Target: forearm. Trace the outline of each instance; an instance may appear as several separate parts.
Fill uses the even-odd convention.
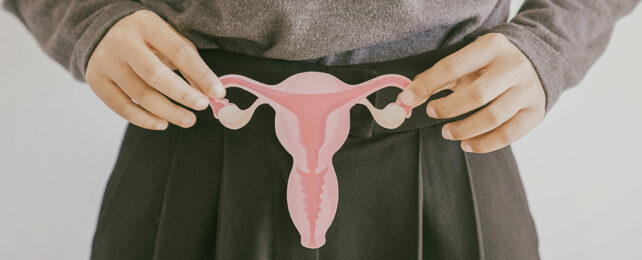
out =
[[[76,79],[84,81],[87,62],[97,44],[110,27],[123,17],[145,7],[136,1],[98,0],[83,1],[77,0],[42,0],[38,1],[32,0],[7,0],[3,2],[4,8],[16,15],[34,36],[44,51],[58,62],[69,70]]]

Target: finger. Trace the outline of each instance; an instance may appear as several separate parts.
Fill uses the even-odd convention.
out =
[[[115,83],[122,89],[124,93],[134,100],[137,104],[153,114],[174,124],[185,128],[190,127],[196,122],[196,118],[193,113],[173,103],[160,93],[148,85],[128,66],[124,65],[124,69],[120,72],[118,76],[114,78]]]
[[[428,103],[426,109],[429,116],[435,118],[450,118],[464,114],[480,107],[488,103],[506,91],[515,82],[511,67],[501,64],[491,63],[485,73],[481,74],[477,79],[467,84],[460,84],[454,87],[454,92],[447,96],[439,99],[434,100]]]
[[[167,128],[168,122],[146,111],[137,105],[112,81],[106,78],[103,78],[99,80],[95,80],[90,86],[97,96],[112,110],[131,123],[140,127],[153,130],[162,130]]]
[[[177,70],[176,66],[173,65],[170,60],[163,55],[159,52],[156,50],[152,49],[152,51],[161,61],[164,64],[172,71]]]
[[[520,111],[513,117],[497,128],[487,133],[461,142],[461,149],[467,152],[480,153],[491,152],[504,147],[512,143],[523,136],[538,124],[542,119],[534,109],[525,109]]]
[[[196,110],[204,110],[209,104],[209,99],[203,93],[191,86],[170,69],[149,49],[143,45],[138,45],[131,47],[133,52],[138,55],[134,57],[130,56],[124,58],[139,77],[143,79],[146,83],[172,99],[186,106]]]
[[[179,34],[168,25],[159,29],[147,32],[145,36],[147,43],[168,59],[183,75],[192,79],[198,88],[208,95],[215,98],[223,98],[225,94],[225,90],[222,84],[216,75],[202,59],[194,47],[190,44],[188,40],[179,36]]]
[[[496,40],[494,36],[485,36],[479,38],[470,44],[441,60],[429,69],[419,74],[400,95],[401,101],[405,104],[413,107],[422,103],[426,100],[433,94],[445,88],[444,86],[456,80],[465,75],[480,69],[487,65],[496,57],[497,53],[492,46]]]
[[[515,88],[510,88],[487,106],[464,119],[449,123],[442,127],[442,134],[446,139],[455,140],[465,140],[488,132],[498,127],[510,119],[519,111],[527,105],[528,98],[523,89]]]

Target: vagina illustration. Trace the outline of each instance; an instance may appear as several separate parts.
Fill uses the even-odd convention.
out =
[[[401,125],[411,114],[411,107],[405,105],[398,99],[381,109],[374,107],[366,97],[379,90],[388,87],[404,88],[411,82],[408,78],[395,74],[382,75],[360,84],[350,85],[329,74],[320,72],[304,72],[293,75],[276,85],[267,85],[241,75],[231,74],[220,78],[225,88],[234,87],[240,88],[258,97],[252,105],[245,109],[240,109],[226,99],[209,99],[215,117],[226,127],[232,129],[239,129],[248,123],[257,106],[268,103],[275,111],[275,131],[278,139],[282,145],[293,158],[293,164],[287,184],[287,203],[290,216],[301,237],[301,244],[308,248],[318,248],[326,244],[325,235],[335,216],[339,197],[337,177],[332,164],[332,157],[347,139],[350,126],[350,108],[358,104],[364,105],[371,113],[375,121],[384,128],[393,129]]]

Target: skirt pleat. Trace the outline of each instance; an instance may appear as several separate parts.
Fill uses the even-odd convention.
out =
[[[115,167],[105,189],[103,200],[94,237],[91,255],[92,259],[150,259],[154,251],[158,230],[164,195],[167,185],[168,170],[171,165],[180,132],[173,128],[163,132],[153,132],[129,125],[126,132]]]
[[[179,133],[174,154],[167,170],[168,175],[161,210],[158,221],[158,228],[155,245],[151,259],[199,259],[212,258],[216,250],[212,245],[216,242],[218,209],[220,204],[221,177],[220,173],[223,167],[223,142],[222,129],[211,124],[202,124],[188,131],[176,128]]]

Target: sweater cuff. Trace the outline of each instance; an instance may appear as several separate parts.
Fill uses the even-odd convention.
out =
[[[564,83],[564,73],[569,67],[568,61],[545,41],[523,26],[509,22],[500,25],[492,29],[490,32],[500,33],[504,35],[527,56],[538,75],[544,90],[546,98],[545,111],[547,113],[557,101],[559,97],[565,88]]]
[[[89,17],[91,21],[75,44],[70,58],[69,69],[73,76],[80,81],[85,81],[85,75],[87,64],[94,50],[103,37],[111,27],[121,19],[139,10],[146,9],[145,5],[132,1],[125,1],[108,4],[98,10]]]

